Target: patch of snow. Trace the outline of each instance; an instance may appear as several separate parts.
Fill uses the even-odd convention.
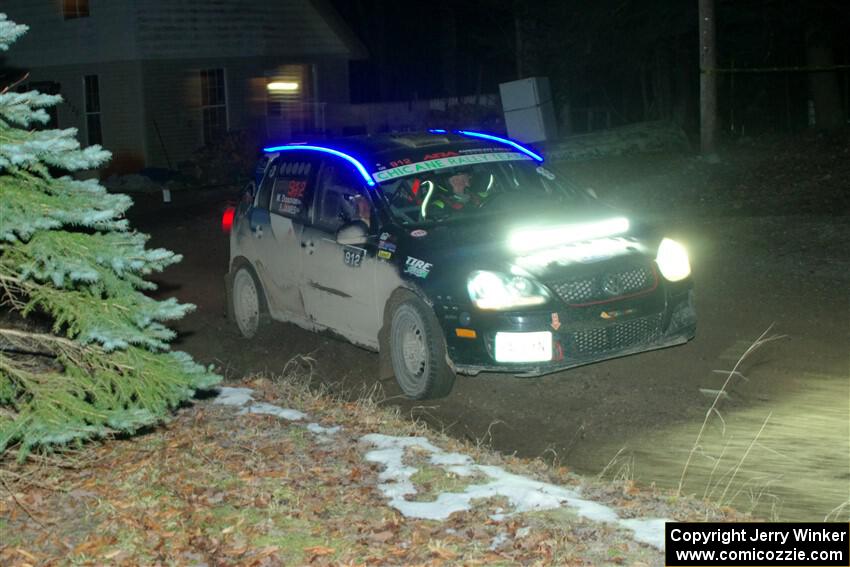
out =
[[[240,406],[253,401],[252,396],[253,390],[249,388],[220,387],[218,395],[212,403],[225,405]]]
[[[321,425],[317,423],[309,423],[306,428],[311,432],[317,435],[331,435],[335,434],[341,430],[341,426],[337,426],[327,427]]]
[[[509,538],[508,534],[504,532],[499,532],[492,540],[489,549],[493,551],[497,550],[500,546],[507,542]]]
[[[219,394],[212,403],[233,406],[246,406],[238,413],[239,415],[252,414],[264,414],[273,415],[288,420],[295,421],[307,419],[307,415],[297,410],[282,408],[273,404],[262,402],[254,402],[253,397],[254,389],[248,388],[219,387]],[[334,428],[327,428],[329,431]]]
[[[526,526],[521,528],[517,529],[515,534],[516,538],[523,538],[529,535],[531,531],[531,528]]]
[[[664,550],[664,543],[665,523],[672,520],[661,518],[655,518],[651,519],[623,519],[619,520],[619,525],[632,531],[635,540],[652,546],[660,550]]]
[[[458,453],[441,453],[433,453],[430,458],[430,463],[437,465],[469,465],[473,464],[473,460],[469,456]]]
[[[665,519],[621,519],[613,509],[605,505],[582,498],[576,490],[534,480],[527,477],[510,473],[499,467],[474,464],[470,457],[456,453],[447,453],[436,447],[425,438],[415,437],[400,437],[376,434],[362,436],[361,441],[378,448],[365,453],[365,460],[382,464],[384,469],[379,476],[379,489],[389,501],[389,505],[408,517],[436,520],[446,520],[452,513],[471,509],[473,500],[501,496],[509,501],[514,513],[557,508],[567,506],[575,510],[578,515],[589,520],[616,524],[633,532],[635,540],[663,550]],[[469,485],[463,492],[439,494],[432,502],[409,501],[404,498],[417,493],[410,479],[418,470],[403,463],[404,450],[414,448],[431,453],[430,462],[450,472],[466,476],[477,473],[489,478],[491,482]],[[505,515],[497,512],[492,519],[502,519]]]
[[[263,402],[254,403],[240,411],[238,415],[253,414],[266,414],[276,416],[283,419],[294,421],[305,420],[308,416],[302,412],[296,410],[284,408],[271,404]]]

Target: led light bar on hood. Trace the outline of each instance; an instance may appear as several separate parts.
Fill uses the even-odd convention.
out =
[[[508,243],[511,250],[515,252],[525,252],[542,248],[558,246],[564,244],[613,236],[627,232],[630,226],[629,219],[622,217],[618,217],[601,221],[593,222],[572,224],[552,227],[519,229],[514,231],[510,234]]]

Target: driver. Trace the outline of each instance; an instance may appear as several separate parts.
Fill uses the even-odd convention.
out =
[[[466,169],[462,169],[454,172],[445,178],[445,182],[437,184],[437,190],[432,202],[434,206],[440,209],[446,210],[450,209],[459,210],[469,207],[476,208],[480,206],[483,200],[483,195],[477,193],[471,190],[472,182],[472,174],[470,170]]]

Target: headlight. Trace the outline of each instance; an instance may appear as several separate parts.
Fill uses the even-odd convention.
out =
[[[681,244],[671,239],[664,238],[659,246],[656,259],[659,268],[663,276],[668,280],[673,282],[682,280],[689,276],[691,271],[687,252]]]
[[[531,279],[526,277],[487,271],[475,271],[470,274],[467,285],[470,298],[478,308],[488,310],[504,310],[519,307],[539,305],[548,301],[550,297],[549,292],[543,286]]]

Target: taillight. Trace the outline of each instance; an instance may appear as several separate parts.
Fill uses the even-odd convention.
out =
[[[235,207],[230,206],[225,209],[221,221],[221,227],[223,232],[228,233],[230,232],[233,224],[235,213]]]

